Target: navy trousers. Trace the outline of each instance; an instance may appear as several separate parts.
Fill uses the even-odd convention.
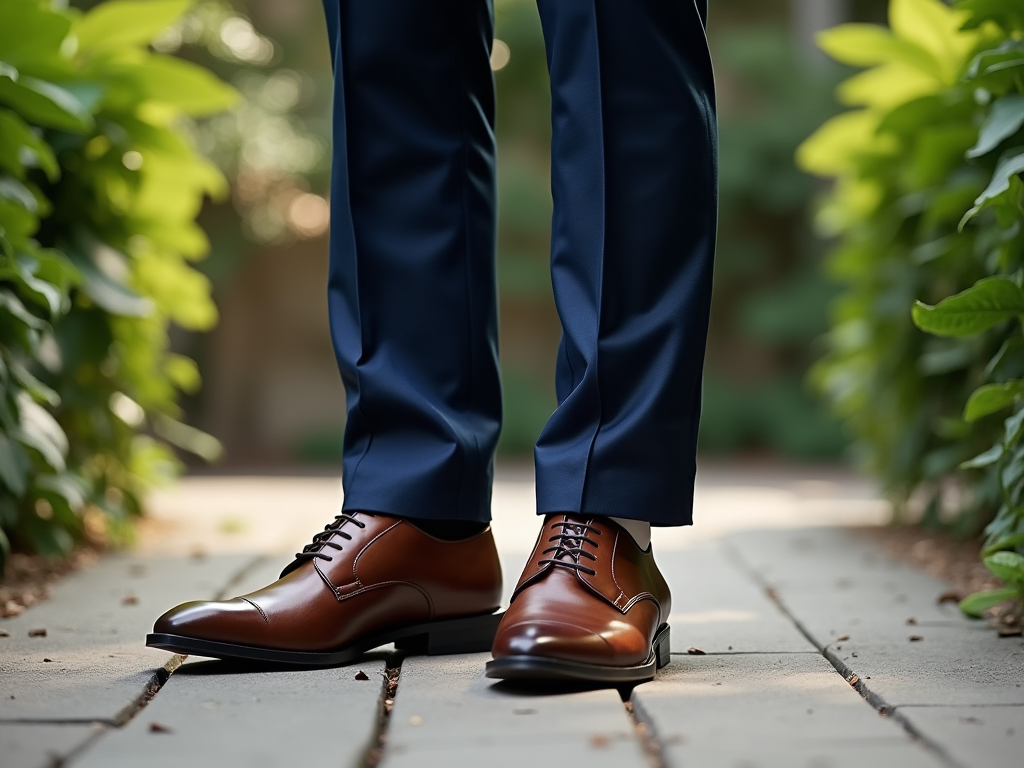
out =
[[[343,475],[346,509],[384,512],[404,517],[488,521],[494,454],[501,423],[495,260],[496,205],[493,77],[488,63],[494,34],[491,0],[324,0],[335,75],[329,298],[332,336],[347,395]],[[538,513],[609,515],[668,525],[690,524],[702,371],[711,294],[717,206],[716,129],[712,69],[705,34],[707,0],[539,0],[552,93],[552,281],[563,334],[557,361],[557,407],[540,436],[535,451]]]

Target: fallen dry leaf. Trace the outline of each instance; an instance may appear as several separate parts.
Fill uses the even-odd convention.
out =
[[[150,723],[149,727],[149,731],[153,733],[167,733],[165,734],[173,733],[172,729],[160,723],[154,721]]]
[[[132,594],[130,594],[125,596],[122,600],[122,605],[136,605],[139,601],[138,597]]]
[[[855,686],[859,681],[859,677],[855,674],[849,678],[847,682],[852,686]]]
[[[706,655],[706,652],[702,650],[695,647],[689,647],[686,652],[690,655]]]
[[[998,628],[997,633],[998,637],[1021,637],[1024,633],[1024,628],[1018,627],[1011,627],[1003,626]]]
[[[937,603],[941,604],[951,602],[959,603],[963,596],[957,590],[949,590],[939,594],[937,598]]]
[[[1,629],[0,630],[0,637],[8,637],[10,636],[8,631]]]
[[[846,634],[843,635],[839,636],[836,641],[838,642],[842,642],[850,640],[850,636]]]
[[[592,746],[598,748],[607,748],[610,742],[609,738],[606,735],[600,734],[591,737],[590,741]]]
[[[366,681],[370,678],[360,669],[354,677],[355,680],[360,681]]]
[[[907,626],[908,625],[916,625],[917,621],[915,617],[908,617],[906,621]]]
[[[28,633],[29,637],[47,637],[47,630],[44,628],[36,628],[34,629],[30,629]]]
[[[923,641],[923,637],[919,635],[912,635],[907,639],[911,642],[916,642]]]

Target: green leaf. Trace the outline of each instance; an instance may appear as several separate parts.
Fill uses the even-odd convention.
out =
[[[6,109],[0,109],[0,166],[18,178],[23,178],[25,165],[35,165],[43,169],[50,181],[55,181],[59,174],[59,168],[55,157],[49,146],[33,132],[31,128],[15,113]]]
[[[28,77],[22,77],[16,82],[8,77],[0,76],[0,103],[6,103],[27,120],[42,126],[61,129],[73,132],[83,132],[89,130],[93,123],[91,115],[85,107],[70,91],[48,82]]]
[[[26,326],[34,330],[41,330],[47,327],[46,322],[32,314],[24,305],[19,298],[9,291],[0,291],[0,312],[5,310],[13,317],[17,319]]]
[[[74,540],[70,533],[63,527],[51,520],[44,520],[34,513],[28,513],[23,520],[25,533],[35,550],[46,556],[54,557],[68,554],[73,549]]]
[[[938,335],[958,337],[974,335],[996,324],[1024,313],[1024,292],[1011,280],[999,276],[981,279],[973,286],[932,306],[916,301],[912,309],[912,320],[921,330]]]
[[[144,64],[133,68],[131,76],[141,88],[145,100],[172,105],[192,116],[210,115],[232,106],[238,99],[237,91],[200,66],[187,61],[169,56],[155,55],[148,58]]]
[[[76,509],[82,507],[86,502],[88,494],[88,485],[81,478],[66,472],[61,474],[45,475],[39,478],[36,484],[37,488],[57,495],[64,499],[69,507]]]
[[[1008,448],[1016,444],[1020,437],[1024,428],[1024,408],[1009,416],[1004,422],[1005,435],[1004,438],[1004,445]]]
[[[969,616],[977,618],[982,617],[984,611],[1000,603],[1013,598],[1017,596],[1017,590],[1010,588],[1003,588],[994,590],[975,593],[960,601],[959,606],[962,612]]]
[[[998,411],[1012,404],[1019,396],[1024,395],[1024,381],[1016,380],[1004,383],[984,385],[975,390],[970,396],[963,412],[963,417],[967,422],[972,422]]]
[[[967,27],[975,27],[987,20],[993,21],[1001,25],[1007,31],[1024,28],[1024,9],[1017,0],[958,0],[955,7],[971,12],[972,17],[968,23]]]
[[[22,497],[26,489],[26,475],[31,468],[31,463],[21,446],[0,431],[0,480],[15,497]]]
[[[66,464],[65,459],[68,449],[68,439],[62,428],[49,412],[30,398],[27,394],[22,393],[18,399],[20,425],[14,435],[21,443],[38,451],[49,466],[58,471],[64,471]]]
[[[128,317],[147,317],[153,312],[154,306],[151,300],[142,296],[97,267],[92,260],[85,256],[71,251],[69,255],[74,265],[82,275],[82,289],[98,306],[112,314]]]
[[[886,27],[873,24],[847,23],[818,32],[815,37],[818,46],[831,57],[842,63],[861,67],[887,63],[895,61],[913,65],[921,70],[938,72],[938,64],[930,53],[916,45],[897,37]]]
[[[1011,179],[1020,173],[1024,172],[1024,151],[1014,150],[1006,154],[998,164],[988,186],[975,201],[974,205],[964,216],[959,225],[961,232],[967,222],[977,214],[985,205],[1005,192],[1010,188]]]
[[[44,403],[54,407],[60,404],[60,397],[54,390],[41,382],[28,370],[20,364],[11,360],[10,369],[14,377],[37,402]]]
[[[71,27],[71,20],[66,13],[48,8],[38,0],[0,0],[2,4],[2,22],[0,26],[0,54],[6,62],[19,67],[29,66],[38,62],[46,62],[58,57],[61,46]]]
[[[1015,552],[1001,551],[983,558],[984,564],[992,573],[1005,582],[1014,584],[1019,583],[1024,583],[1024,555]]]
[[[986,379],[994,379],[998,382],[1000,378],[1004,379],[1024,375],[1024,351],[1024,337],[1014,335],[1004,341],[1002,345],[986,366],[983,375]],[[1017,371],[1008,375],[1005,375],[1008,371]]]
[[[193,5],[194,0],[112,0],[99,4],[78,20],[74,27],[74,32],[78,40],[80,51],[87,52],[97,50],[122,49],[148,44],[161,32],[173,23]]]
[[[1003,456],[1004,450],[1002,443],[998,443],[991,448],[969,460],[962,463],[958,466],[962,469],[967,469],[982,468],[996,463]]]
[[[1009,550],[1024,544],[1024,532],[1020,532],[1003,538],[989,545],[983,549],[982,554],[983,558],[994,554],[1003,550]]]
[[[997,147],[1002,141],[1016,133],[1024,122],[1024,94],[1012,94],[999,99],[992,105],[991,111],[980,131],[977,143],[967,153],[967,158],[975,158],[988,153]]]
[[[26,186],[16,179],[8,177],[6,178],[0,177],[0,198],[8,199],[17,203],[32,213],[38,213],[38,202],[36,198],[33,194]]]

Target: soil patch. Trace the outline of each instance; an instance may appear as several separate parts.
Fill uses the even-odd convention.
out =
[[[9,557],[0,581],[0,619],[16,616],[31,606],[48,598],[50,587],[56,582],[67,575],[96,561],[102,551],[93,547],[81,547],[65,558],[53,559],[35,555],[16,553]]]
[[[882,526],[856,529],[878,543],[891,558],[904,561],[952,585],[952,589],[935,596],[938,601],[958,601],[975,592],[1001,588],[1004,584],[984,566],[979,558],[983,543],[979,540],[962,540],[943,532],[931,531],[911,526]],[[1022,616],[1022,605],[1017,601],[1008,601],[987,611],[993,627],[1002,634],[1013,635],[1020,631]]]

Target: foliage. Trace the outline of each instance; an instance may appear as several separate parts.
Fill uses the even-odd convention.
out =
[[[1021,172],[1024,168],[1024,25],[1019,0],[961,0],[951,8],[935,0],[891,0],[888,28],[847,24],[821,34],[823,49],[847,64],[872,67],[841,84],[838,93],[846,103],[860,107],[828,122],[801,147],[797,158],[806,170],[838,180],[820,213],[819,225],[841,238],[830,260],[831,274],[846,286],[834,309],[829,354],[816,369],[816,379],[857,433],[864,457],[899,502],[913,499],[924,509],[926,521],[939,522],[945,510],[961,532],[970,533],[999,513],[987,529],[986,565],[1008,584],[1008,591],[969,598],[962,607],[973,614],[1014,592],[1024,597],[1024,446],[1021,442],[1024,344],[1017,321],[1024,312],[1021,288],[1024,245]],[[1004,420],[999,413],[1012,406],[1013,414]]]
[[[215,441],[178,421],[177,395],[200,386],[195,363],[169,351],[168,326],[207,329],[217,320],[207,281],[188,263],[203,256],[208,242],[194,220],[206,194],[224,194],[225,182],[218,170],[195,152],[175,125],[180,116],[212,114],[233,103],[235,92],[199,66],[149,50],[148,43],[187,9],[191,0],[110,0],[84,14],[41,0],[4,0],[0,40],[0,547],[23,546],[48,554],[66,553],[76,539],[101,529],[123,536],[128,518],[139,512],[142,491],[175,471],[174,445],[211,457],[219,450]]]

